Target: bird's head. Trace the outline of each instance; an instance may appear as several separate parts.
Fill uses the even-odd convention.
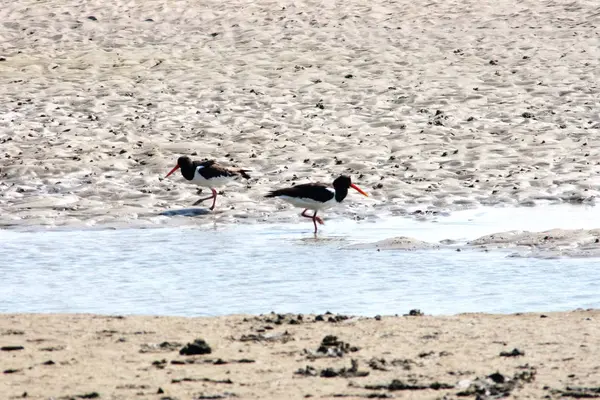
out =
[[[354,189],[366,197],[368,197],[368,194],[366,193],[356,185],[351,182],[351,178],[350,177],[345,175],[340,176],[334,180],[333,185],[334,189],[345,189],[352,188]]]
[[[182,156],[178,158],[177,163],[177,165],[164,177],[166,178],[168,177],[180,168],[189,165],[193,164],[192,163],[191,159],[187,156]]]

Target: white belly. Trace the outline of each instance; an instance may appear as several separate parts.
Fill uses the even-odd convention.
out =
[[[316,211],[321,210],[327,209],[337,204],[334,198],[324,203],[313,200],[309,198],[299,198],[287,196],[277,196],[281,199],[295,206],[296,207],[303,208]]]
[[[213,188],[220,187],[228,183],[233,180],[234,176],[228,177],[217,177],[209,179],[205,179],[203,176],[196,172],[193,179],[189,183],[197,185],[202,187]]]

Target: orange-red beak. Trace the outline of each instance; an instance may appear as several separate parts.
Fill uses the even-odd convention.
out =
[[[179,169],[179,165],[177,165],[164,177],[166,178],[170,176],[172,174]]]
[[[368,194],[364,192],[364,191],[354,184],[351,184],[350,187],[351,187],[366,197],[368,197]]]

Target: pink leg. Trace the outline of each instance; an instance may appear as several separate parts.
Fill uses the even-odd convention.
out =
[[[309,210],[305,209],[301,214],[301,216],[312,219],[315,227],[315,234],[317,231],[317,222],[320,224],[324,224],[323,220],[319,217],[317,217],[317,211],[315,211],[313,215],[308,215],[305,213]]]
[[[213,210],[215,206],[217,195],[217,191],[213,188],[211,188],[211,189],[213,196],[213,203],[211,207],[210,206],[210,210]]]
[[[312,218],[311,219],[315,218],[318,223],[322,225],[324,224],[324,222],[320,217],[316,217],[316,211],[314,215],[306,215],[307,209],[305,209],[301,214],[301,216],[308,218]]]

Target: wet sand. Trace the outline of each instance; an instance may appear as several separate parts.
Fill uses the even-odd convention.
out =
[[[554,398],[584,396],[592,397],[600,395],[600,351],[597,342],[600,332],[598,310],[576,311],[561,313],[500,315],[470,314],[430,317],[412,310],[412,315],[368,318],[336,315],[240,315],[212,318],[129,316],[6,314],[0,316],[0,337],[3,377],[0,381],[0,390],[4,398],[59,399],[97,398],[102,399],[193,399],[242,398],[256,399],[347,398],[413,398],[417,399],[494,398]],[[181,355],[197,338],[205,342],[191,349],[204,354]]]
[[[252,181],[223,188],[216,213],[192,223],[278,220],[299,221],[299,212],[275,200],[262,199],[268,189],[314,180],[328,181],[345,172],[372,195],[371,200],[350,194],[344,206],[324,214],[358,218],[423,210],[453,210],[481,205],[533,205],[540,201],[593,203],[598,193],[600,167],[597,102],[600,52],[595,29],[600,19],[595,1],[581,1],[567,5],[553,2],[520,1],[358,2],[343,3],[266,1],[194,2],[56,1],[17,0],[0,9],[0,34],[4,44],[0,58],[0,173],[0,226],[126,225],[138,222],[161,225],[174,218],[158,216],[165,211],[189,207],[199,196],[179,175],[162,180],[180,154],[214,158],[226,164],[252,169]]]

